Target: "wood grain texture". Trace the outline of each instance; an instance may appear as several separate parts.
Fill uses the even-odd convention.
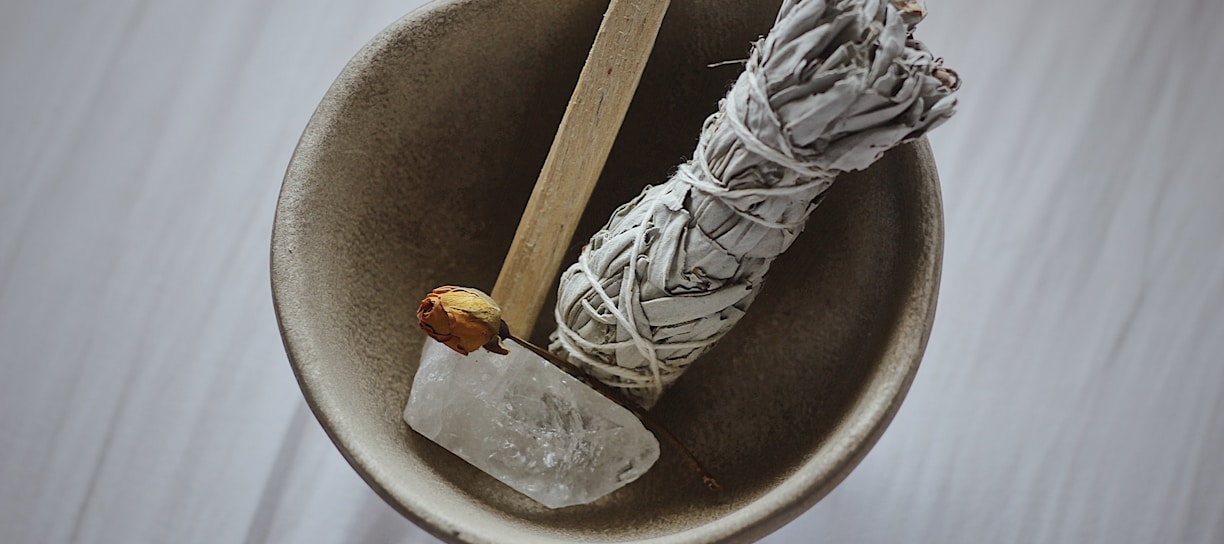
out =
[[[537,318],[550,292],[556,289],[556,279],[571,239],[602,170],[636,90],[670,0],[611,0],[521,220],[491,295],[503,307],[503,319],[515,334],[530,339]]]
[[[301,400],[277,336],[267,279],[268,239],[278,182],[300,130],[340,67],[367,39],[420,1],[291,2],[14,0],[0,9],[0,541],[8,543],[217,542],[435,542],[382,504],[333,449]],[[864,463],[824,501],[765,542],[1099,543],[1224,541],[1224,285],[1224,152],[1224,111],[1216,102],[1224,80],[1224,4],[1216,1],[1038,0],[1029,3],[932,0],[918,35],[964,76],[961,113],[930,137],[941,167],[947,216],[944,276],[938,315],[925,362],[899,415]]]

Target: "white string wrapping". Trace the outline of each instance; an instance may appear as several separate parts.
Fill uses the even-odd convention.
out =
[[[915,0],[786,0],[769,34],[755,44],[742,74],[703,126],[694,155],[664,184],[651,187],[615,211],[608,224],[591,238],[577,261],[562,275],[555,315],[558,326],[549,348],[649,408],[703,351],[707,350],[738,321],[754,298],[772,261],[790,246],[838,173],[866,168],[891,147],[918,137],[953,114],[958,77],[912,37],[913,28],[926,12]]]

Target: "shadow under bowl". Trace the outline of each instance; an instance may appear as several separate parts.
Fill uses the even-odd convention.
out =
[[[436,2],[394,23],[366,45],[344,69],[310,120],[289,166],[279,200],[272,242],[272,289],[284,344],[306,399],[331,439],[360,475],[393,507],[441,539],[456,542],[676,542],[751,541],[776,529],[805,511],[844,478],[877,440],[898,408],[916,372],[933,320],[942,249],[942,214],[937,174],[925,139],[893,150],[868,171],[840,178],[793,247],[778,260],[747,318],[686,374],[652,412],[698,455],[725,487],[720,494],[709,493],[675,451],[665,447],[657,466],[639,480],[593,504],[549,511],[413,432],[401,419],[425,337],[416,326],[415,309],[423,295],[440,284],[491,288],[607,4],[582,0],[462,0]],[[779,0],[673,0],[637,95],[569,252],[572,263],[582,242],[603,224],[613,209],[652,183],[660,183],[692,151],[699,129],[741,69],[738,65],[707,65],[746,57],[751,42],[770,28]],[[554,327],[549,314],[536,326],[538,342]]]

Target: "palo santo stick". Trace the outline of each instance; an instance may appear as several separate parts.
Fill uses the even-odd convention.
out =
[[[553,286],[566,249],[607,158],[628,108],[650,54],[669,0],[611,0],[547,157],[491,294],[504,310],[503,317],[517,334],[528,339],[549,291]]]

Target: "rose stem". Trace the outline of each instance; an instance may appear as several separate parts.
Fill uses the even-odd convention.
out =
[[[582,369],[550,352],[510,333],[507,324],[503,321],[499,335],[504,339],[513,341],[548,361],[569,375],[631,412],[651,431],[658,436],[661,436],[674,447],[693,465],[706,486],[713,491],[719,491],[721,487],[712,475],[708,472],[687,447],[661,423],[656,420],[642,407],[637,403],[621,394],[614,389],[585,373]]]
[[[524,336],[530,338],[536,320],[551,289],[555,289],[557,274],[578,222],[602,170],[633,97],[650,54],[670,0],[611,0],[516,231],[500,273],[490,294],[505,310],[502,317]]]

